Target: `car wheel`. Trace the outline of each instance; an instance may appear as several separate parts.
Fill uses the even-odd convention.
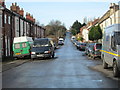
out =
[[[105,61],[103,56],[103,68],[106,69],[108,68],[108,65]]]
[[[53,57],[51,55],[47,58],[51,59]]]
[[[34,60],[36,58],[31,58],[31,60]]]
[[[120,75],[120,71],[118,70],[117,63],[115,60],[113,63],[113,76],[116,77],[120,76],[119,73]]]
[[[31,55],[29,55],[25,58],[27,59],[31,59]]]
[[[94,60],[95,60],[95,57],[93,56],[90,57]]]
[[[88,52],[88,57],[90,57],[90,54]]]

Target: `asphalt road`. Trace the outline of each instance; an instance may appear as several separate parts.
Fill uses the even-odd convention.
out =
[[[3,80],[3,88],[118,88],[118,81],[116,80],[112,80],[112,79],[107,77],[103,74],[89,68],[90,66],[94,66],[102,63],[98,60],[89,60],[86,56],[82,56],[84,52],[78,51],[72,43],[71,43],[69,34],[67,34],[65,42],[65,43],[66,44],[56,51],[56,56],[54,59],[38,60],[31,61],[23,64],[19,66],[3,72],[2,76]]]

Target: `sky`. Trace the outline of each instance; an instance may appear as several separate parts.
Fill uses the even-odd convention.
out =
[[[6,3],[7,8],[9,9],[12,3],[17,2],[17,6],[18,5],[26,11],[24,12],[28,12],[32,14],[34,18],[40,22],[40,24],[44,24],[45,25],[50,24],[48,23],[52,20],[58,20],[62,22],[67,28],[68,30],[70,26],[72,26],[73,23],[77,20],[82,23],[83,23],[83,18],[85,17],[89,18],[100,17],[104,14],[105,14],[106,11],[110,9],[109,8],[111,2],[118,3],[119,0],[97,0],[99,1],[91,0],[85,0],[87,1],[83,0],[80,1],[76,0],[65,0],[67,1],[63,0],[59,1],[59,0],[58,1],[52,0],[38,0],[40,1],[35,0],[31,1],[29,0],[29,2],[25,0],[23,1],[15,0],[17,1],[13,0],[7,0]]]

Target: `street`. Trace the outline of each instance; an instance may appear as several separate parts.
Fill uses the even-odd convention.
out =
[[[16,67],[3,72],[2,74],[3,82],[3,88],[118,88],[118,81],[107,77],[102,73],[91,69],[89,67],[97,65],[102,64],[101,60],[91,60],[87,58],[87,57],[83,55],[85,51],[81,51],[77,50],[70,40],[70,35],[71,34],[67,33],[65,41],[65,45],[61,46],[60,49],[56,50],[55,58],[54,59],[36,60],[31,60],[28,62]]]

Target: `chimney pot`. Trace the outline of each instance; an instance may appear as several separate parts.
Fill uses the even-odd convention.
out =
[[[4,7],[7,7],[5,5],[5,1],[4,0],[0,0],[0,5]]]
[[[15,1],[15,6],[17,6],[17,3]]]
[[[20,15],[23,16],[24,16],[24,12],[23,7],[19,12]]]
[[[14,6],[14,3],[12,3],[12,6]]]

